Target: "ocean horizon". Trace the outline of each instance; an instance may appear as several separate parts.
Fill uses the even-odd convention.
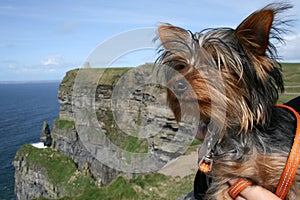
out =
[[[36,84],[41,83],[59,83],[62,81],[58,80],[10,80],[6,81],[0,81],[0,84],[31,84],[38,83]]]

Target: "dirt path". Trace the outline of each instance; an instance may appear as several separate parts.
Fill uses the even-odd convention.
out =
[[[176,177],[177,176],[183,177],[182,178],[191,174],[195,174],[197,170],[197,152],[192,152],[191,154],[180,156],[166,165],[165,167],[158,171],[158,172],[168,176]]]

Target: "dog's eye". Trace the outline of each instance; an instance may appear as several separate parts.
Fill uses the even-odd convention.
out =
[[[183,70],[186,66],[182,64],[177,64],[179,65],[175,65],[174,68],[175,70],[179,71]]]

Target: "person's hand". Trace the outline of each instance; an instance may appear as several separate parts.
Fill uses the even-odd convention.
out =
[[[255,200],[259,199],[270,200],[281,200],[277,196],[268,190],[260,186],[256,186],[250,185],[252,186],[249,186],[242,191],[240,193],[235,199],[236,200]],[[232,185],[239,179],[231,179],[229,182],[230,185]]]

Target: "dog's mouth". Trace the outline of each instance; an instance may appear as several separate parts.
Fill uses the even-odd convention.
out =
[[[207,133],[208,127],[207,129],[207,124],[203,123],[200,123],[198,127],[198,129],[195,137],[197,137],[195,138],[201,141],[203,141]]]

